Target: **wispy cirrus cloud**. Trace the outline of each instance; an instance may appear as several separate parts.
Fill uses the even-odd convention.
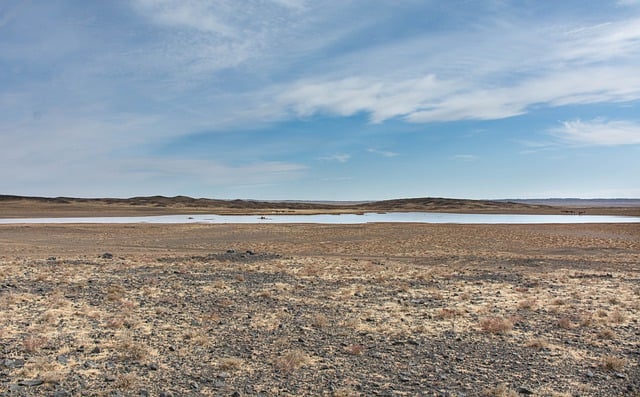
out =
[[[608,120],[601,118],[597,118],[586,121],[578,120],[564,121],[560,127],[555,128],[550,131],[553,135],[568,143],[582,145],[605,146],[633,145],[640,144],[640,123],[631,121],[621,120]]]
[[[369,113],[371,121],[375,123],[399,117],[411,122],[420,123],[461,120],[488,120],[505,118],[528,113],[533,106],[557,107],[566,105],[629,101],[640,99],[640,78],[637,72],[637,61],[640,54],[640,18],[590,25],[560,27],[499,25],[486,27],[483,31],[461,33],[456,39],[455,45],[445,48],[435,56],[424,53],[424,48],[432,49],[441,38],[428,37],[381,48],[370,48],[363,56],[363,62],[379,62],[396,71],[395,59],[405,60],[401,54],[413,49],[412,56],[421,58],[422,62],[397,65],[405,73],[399,74],[379,73],[369,75],[354,71],[353,77],[319,80],[302,80],[294,83],[280,97],[281,103],[300,116],[323,113],[347,116],[362,112]],[[492,48],[483,48],[478,42],[492,42]],[[455,65],[455,74],[444,65]],[[476,40],[471,40],[471,35],[477,35]],[[452,39],[442,39],[441,44]]]
[[[340,163],[344,163],[348,161],[351,157],[351,154],[339,153],[338,154],[334,154],[329,156],[325,156],[319,157],[319,160],[326,161],[336,162]]]
[[[470,154],[458,154],[451,157],[455,160],[468,161],[474,161],[478,159],[478,156]]]
[[[391,151],[369,148],[366,152],[376,154],[381,156],[391,158],[391,157],[395,157],[399,155],[399,153]]]

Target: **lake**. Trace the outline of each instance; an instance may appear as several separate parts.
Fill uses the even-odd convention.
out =
[[[592,223],[640,223],[640,217],[593,215],[532,215],[510,214],[467,214],[424,212],[392,212],[388,213],[298,215],[270,215],[262,217],[258,215],[177,215],[130,217],[88,217],[66,218],[10,218],[0,219],[0,224],[23,224],[46,223],[64,224],[75,223],[119,223],[185,224],[192,223],[230,224],[236,223],[249,224],[275,224],[298,223],[327,224],[401,223],[463,224],[569,224]]]

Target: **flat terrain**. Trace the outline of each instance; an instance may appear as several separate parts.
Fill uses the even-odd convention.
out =
[[[467,225],[371,224],[365,225],[0,225],[0,395],[17,396],[101,395],[106,396],[258,395],[397,396],[640,396],[640,225]]]

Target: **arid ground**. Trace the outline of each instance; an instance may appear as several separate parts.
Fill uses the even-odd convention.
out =
[[[436,225],[412,224],[317,225],[113,225],[0,225],[0,396],[171,396],[194,395],[230,396],[313,395],[340,396],[640,396],[640,224],[587,225]]]

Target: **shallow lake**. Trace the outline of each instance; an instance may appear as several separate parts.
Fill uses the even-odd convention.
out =
[[[423,212],[392,212],[384,213],[347,214],[331,215],[326,214],[314,215],[269,215],[264,217],[257,215],[177,215],[130,217],[88,217],[66,218],[28,218],[0,219],[0,224],[67,223],[139,223],[172,224],[201,223],[226,224],[240,223],[245,224],[273,224],[296,223],[331,224],[397,223],[467,224],[566,224],[589,223],[640,223],[640,217],[592,215],[531,215],[509,214],[466,214]]]

